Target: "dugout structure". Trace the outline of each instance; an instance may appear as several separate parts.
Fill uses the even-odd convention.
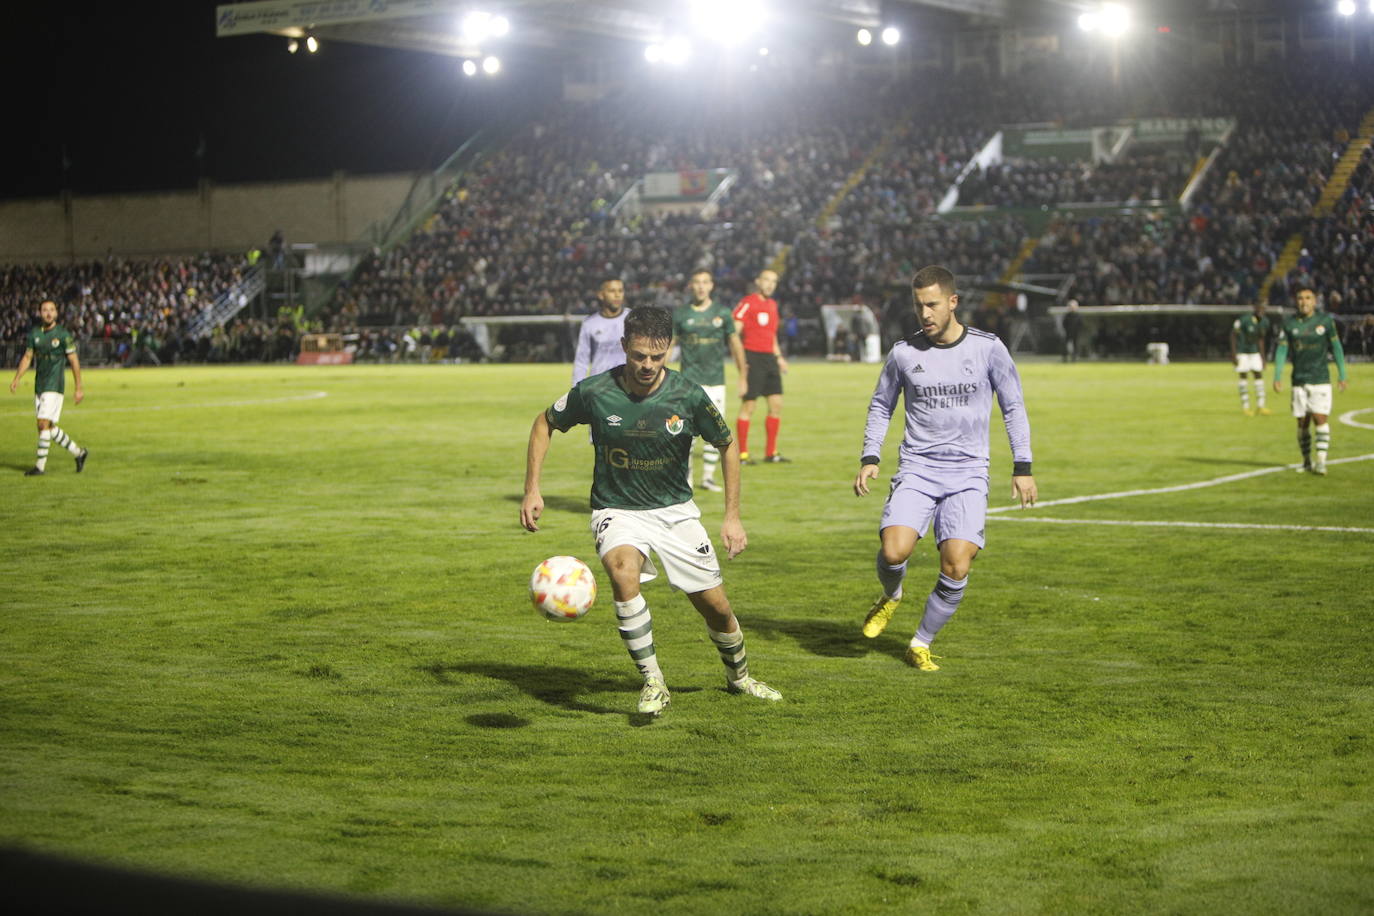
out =
[[[834,361],[854,361],[868,363],[879,363],[883,358],[879,319],[870,306],[859,304],[825,304],[820,307],[822,325],[826,342],[826,359]]]

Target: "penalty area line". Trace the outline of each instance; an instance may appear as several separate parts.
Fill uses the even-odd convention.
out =
[[[1357,527],[1246,523],[1192,522],[1187,521],[1066,519],[1042,517],[1014,516],[1001,516],[1000,520],[1057,524],[1118,526],[1127,527],[1160,527],[1214,529],[1232,529],[1302,532],[1326,532],[1374,534],[1374,528]]]
[[[1036,508],[1043,508],[1119,498],[1180,492],[1210,487],[1285,471],[1297,470],[1301,465],[1295,464],[1273,466],[1191,483],[1164,487],[1131,490],[1081,496],[1034,503]],[[1328,466],[1374,459],[1374,453],[1330,460]],[[1019,506],[1003,506],[988,509],[988,516],[1020,510]]]

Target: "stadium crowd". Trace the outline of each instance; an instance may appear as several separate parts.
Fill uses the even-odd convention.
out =
[[[710,269],[722,300],[743,295],[752,276],[769,263],[783,266],[778,298],[791,318],[815,319],[821,304],[859,302],[900,311],[909,275],[926,263],[947,264],[967,286],[1000,279],[1031,230],[1006,208],[1055,209],[1068,202],[1112,202],[1123,206],[1089,215],[1058,209],[1022,271],[1071,278],[1071,294],[1084,304],[1255,302],[1290,235],[1302,231],[1309,254],[1268,292],[1281,304],[1298,283],[1316,283],[1331,310],[1374,311],[1370,202],[1374,166],[1369,153],[1332,214],[1314,219],[1313,206],[1372,96],[1356,74],[1331,64],[1308,63],[1202,72],[1180,68],[1125,95],[1060,66],[1043,64],[1007,80],[977,77],[902,86],[857,83],[780,96],[706,95],[671,106],[648,90],[552,113],[475,163],[401,246],[368,255],[322,313],[325,328],[354,335],[359,357],[387,360],[479,352],[463,318],[522,314],[581,317],[600,278],[610,272],[624,279],[629,304],[676,304],[692,269]],[[188,336],[189,321],[242,275],[243,256],[207,256],[0,268],[0,343],[21,341],[39,297],[62,300],[64,322],[79,337],[120,341],[119,361],[289,359],[301,322],[239,317],[203,339]],[[1237,124],[1186,211],[1131,204],[1177,197],[1192,171],[1190,152],[1147,149],[1114,165],[1014,159],[967,175],[958,202],[987,207],[963,218],[935,218],[936,207],[983,144],[1002,124],[1051,121],[1066,126],[1113,123],[1125,115],[1236,117]],[[710,211],[661,212],[616,204],[648,172],[730,170],[734,183]],[[508,350],[511,357],[567,358],[567,333],[545,327]]]

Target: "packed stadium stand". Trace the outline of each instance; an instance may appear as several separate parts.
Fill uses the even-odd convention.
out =
[[[108,341],[110,362],[290,359],[298,332],[312,326],[345,334],[360,358],[402,359],[440,352],[448,358],[567,359],[570,323],[586,313],[599,278],[612,273],[625,280],[628,304],[676,304],[692,269],[710,269],[720,297],[732,302],[764,266],[783,272],[778,297],[787,315],[813,327],[824,304],[867,303],[886,316],[886,338],[899,334],[909,276],[925,263],[947,264],[962,280],[974,323],[1004,331],[1014,297],[980,294],[1021,277],[1050,278],[1058,303],[1072,296],[1084,305],[1241,305],[1264,299],[1282,306],[1299,284],[1314,284],[1333,313],[1374,312],[1371,230],[1370,84],[1351,64],[1303,60],[1251,68],[1180,68],[1131,90],[1084,79],[1065,65],[1041,64],[1010,77],[901,82],[868,78],[830,87],[716,95],[694,90],[665,99],[659,89],[631,89],[596,102],[563,106],[528,124],[465,170],[401,244],[369,252],[312,318],[252,310],[203,330],[192,325],[207,301],[235,287],[246,267],[242,255],[0,268],[0,344],[17,345],[41,296],[63,301],[67,326],[84,339]],[[980,165],[977,157],[1009,124],[1083,128],[1145,118],[1226,118],[1235,125],[1217,144],[1139,145],[1111,162],[1081,156],[1013,157]],[[1183,352],[1215,356],[1225,344],[1212,325],[1161,319],[1136,327],[1098,322],[1089,350],[1099,355],[1138,355],[1144,335],[1173,333]],[[730,175],[708,206],[636,206],[634,189],[645,174],[668,171]],[[463,325],[470,320],[539,315],[562,317],[565,323],[508,327],[499,345]],[[1368,324],[1348,321],[1351,353],[1361,354]],[[825,341],[804,335],[793,345],[818,353]]]

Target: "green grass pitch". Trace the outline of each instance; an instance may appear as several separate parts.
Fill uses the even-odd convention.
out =
[[[608,589],[582,622],[546,623],[527,604],[526,579],[539,559],[564,552],[595,560],[586,525],[591,452],[582,432],[556,437],[545,475],[545,530],[531,535],[517,526],[525,443],[532,418],[566,388],[567,366],[255,367],[88,371],[86,404],[67,407],[62,424],[92,455],[83,475],[55,448],[45,478],[25,478],[36,438],[27,394],[4,401],[0,645],[0,844],[211,881],[518,913],[1367,912],[1374,908],[1374,459],[1374,428],[1374,373],[1356,364],[1349,392],[1337,393],[1329,478],[1271,470],[1298,457],[1286,396],[1270,396],[1273,417],[1243,418],[1226,364],[1116,365],[1023,363],[1042,507],[1011,512],[1006,437],[994,419],[993,516],[962,607],[936,644],[943,670],[922,675],[900,661],[936,569],[926,543],[912,561],[908,599],[883,637],[865,641],[858,627],[877,590],[872,569],[881,494],[858,500],[850,490],[876,367],[799,362],[789,375],[781,446],[795,464],[745,468],[746,553],[726,565],[726,586],[747,634],[753,672],[786,694],[779,705],[726,694],[719,660],[688,602],[659,581],[645,587],[674,704],[660,721],[638,720],[636,676],[615,633]],[[708,530],[718,532],[720,495],[700,493]],[[884,468],[894,467],[898,430],[892,431]]]

